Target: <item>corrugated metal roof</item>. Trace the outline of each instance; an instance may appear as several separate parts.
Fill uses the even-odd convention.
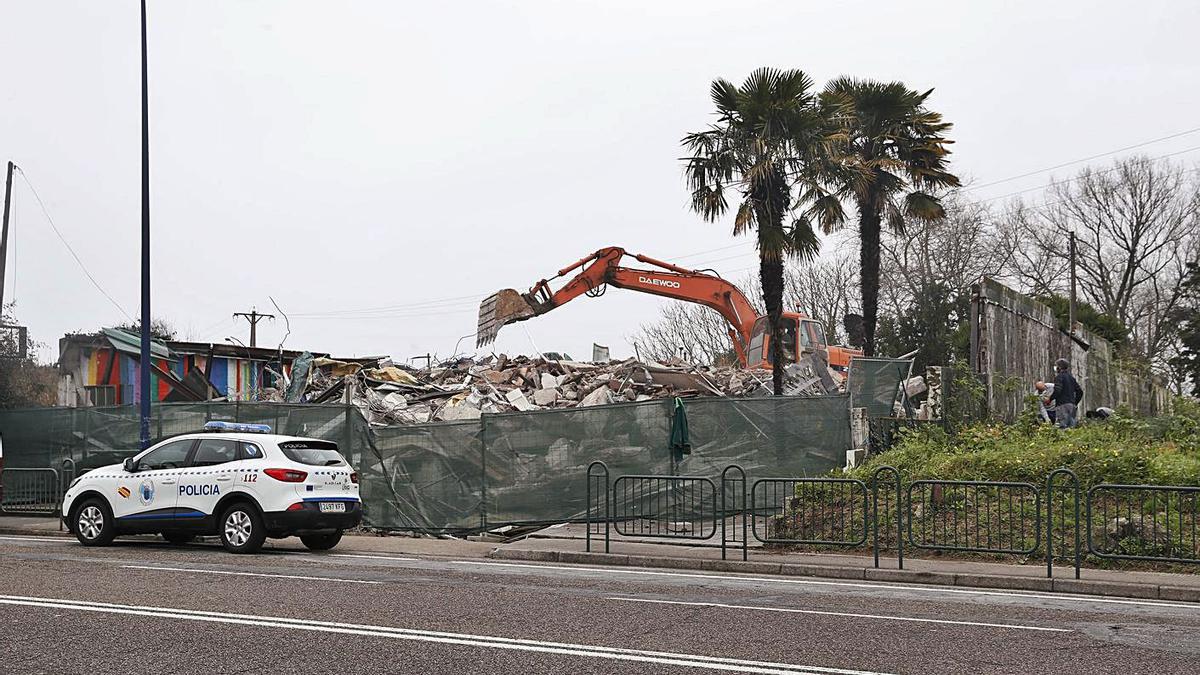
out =
[[[103,328],[102,333],[117,351],[139,358],[141,354],[140,345],[140,336],[120,328]],[[151,356],[158,359],[175,360],[169,348],[161,342],[151,339]]]

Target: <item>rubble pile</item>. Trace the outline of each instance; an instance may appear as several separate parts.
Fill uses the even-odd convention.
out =
[[[706,368],[675,361],[669,363],[641,362],[635,359],[602,363],[590,363],[519,356],[510,358],[502,354],[479,359],[464,358],[422,369],[397,366],[386,360],[368,364],[314,358],[303,389],[289,387],[289,391],[302,391],[295,400],[314,403],[354,403],[373,425],[388,425],[478,419],[482,414],[592,406],[675,397],[715,396],[728,397],[769,396],[771,372],[730,367]],[[794,365],[789,371],[789,394],[824,393],[811,374]]]

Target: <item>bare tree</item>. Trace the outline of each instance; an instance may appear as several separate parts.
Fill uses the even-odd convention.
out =
[[[716,312],[700,305],[674,301],[664,305],[658,320],[642,326],[638,334],[631,338],[644,358],[660,360],[677,357],[699,364],[733,363],[735,358],[728,323]],[[858,310],[857,263],[851,256],[838,253],[827,258],[801,263],[789,262],[784,269],[784,311],[798,311],[818,320],[825,326],[827,338],[835,343],[842,339],[842,319],[847,312]],[[748,275],[737,283],[759,314],[763,314],[758,275]]]
[[[675,358],[702,365],[727,364],[735,362],[733,347],[728,331],[728,324],[718,312],[702,305],[672,301],[663,306],[660,311],[660,318],[654,322],[642,325],[639,331],[630,341],[636,344],[641,358],[663,362]]]
[[[853,256],[839,251],[829,257],[806,264],[791,266],[785,270],[785,307],[804,313],[822,323],[828,340],[832,343],[844,344],[846,339],[842,318],[848,313],[860,311],[860,297],[858,291],[858,265]]]
[[[944,198],[945,217],[936,220],[910,223],[904,232],[891,233],[882,240],[883,267],[881,297],[881,309],[893,316],[903,315],[919,299],[928,296],[930,289],[940,287],[959,293],[965,292],[983,276],[1004,277],[1017,249],[1014,233],[996,222],[987,204],[968,200],[957,191]]]
[[[1118,160],[1108,169],[1085,168],[1073,179],[1052,183],[1043,204],[1031,207],[1019,202],[1010,207],[1009,217],[1024,243],[1014,259],[1011,271],[1030,292],[1066,294],[1069,289],[1069,239],[1073,231],[1077,239],[1078,292],[1081,298],[1130,329],[1136,347],[1157,362],[1160,352],[1168,348],[1174,334],[1168,314],[1178,302],[1185,263],[1196,258],[1200,243],[1200,189],[1191,170],[1166,161],[1137,157]]]

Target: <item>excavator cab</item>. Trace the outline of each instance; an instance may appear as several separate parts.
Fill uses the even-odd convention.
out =
[[[782,347],[785,365],[795,363],[805,355],[817,352],[824,352],[828,348],[823,328],[820,322],[796,313],[785,312],[782,317],[783,325],[782,329],[784,343]],[[764,316],[758,318],[753,327],[747,349],[747,366],[752,367],[770,368],[773,362],[771,357],[770,342],[771,337],[768,317]]]

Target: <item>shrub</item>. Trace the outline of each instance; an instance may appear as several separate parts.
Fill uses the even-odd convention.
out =
[[[1015,425],[983,422],[964,426],[950,435],[937,426],[903,430],[900,440],[892,450],[873,457],[850,473],[854,477],[866,479],[880,466],[891,465],[899,469],[906,480],[921,479],[1021,481],[1041,484],[1055,468],[1068,467],[1077,473],[1083,486],[1105,483],[1183,485],[1200,485],[1200,403],[1182,399],[1175,401],[1172,414],[1148,420],[1119,414],[1105,421],[1083,420],[1078,429],[1061,430],[1039,422],[1031,405]]]

